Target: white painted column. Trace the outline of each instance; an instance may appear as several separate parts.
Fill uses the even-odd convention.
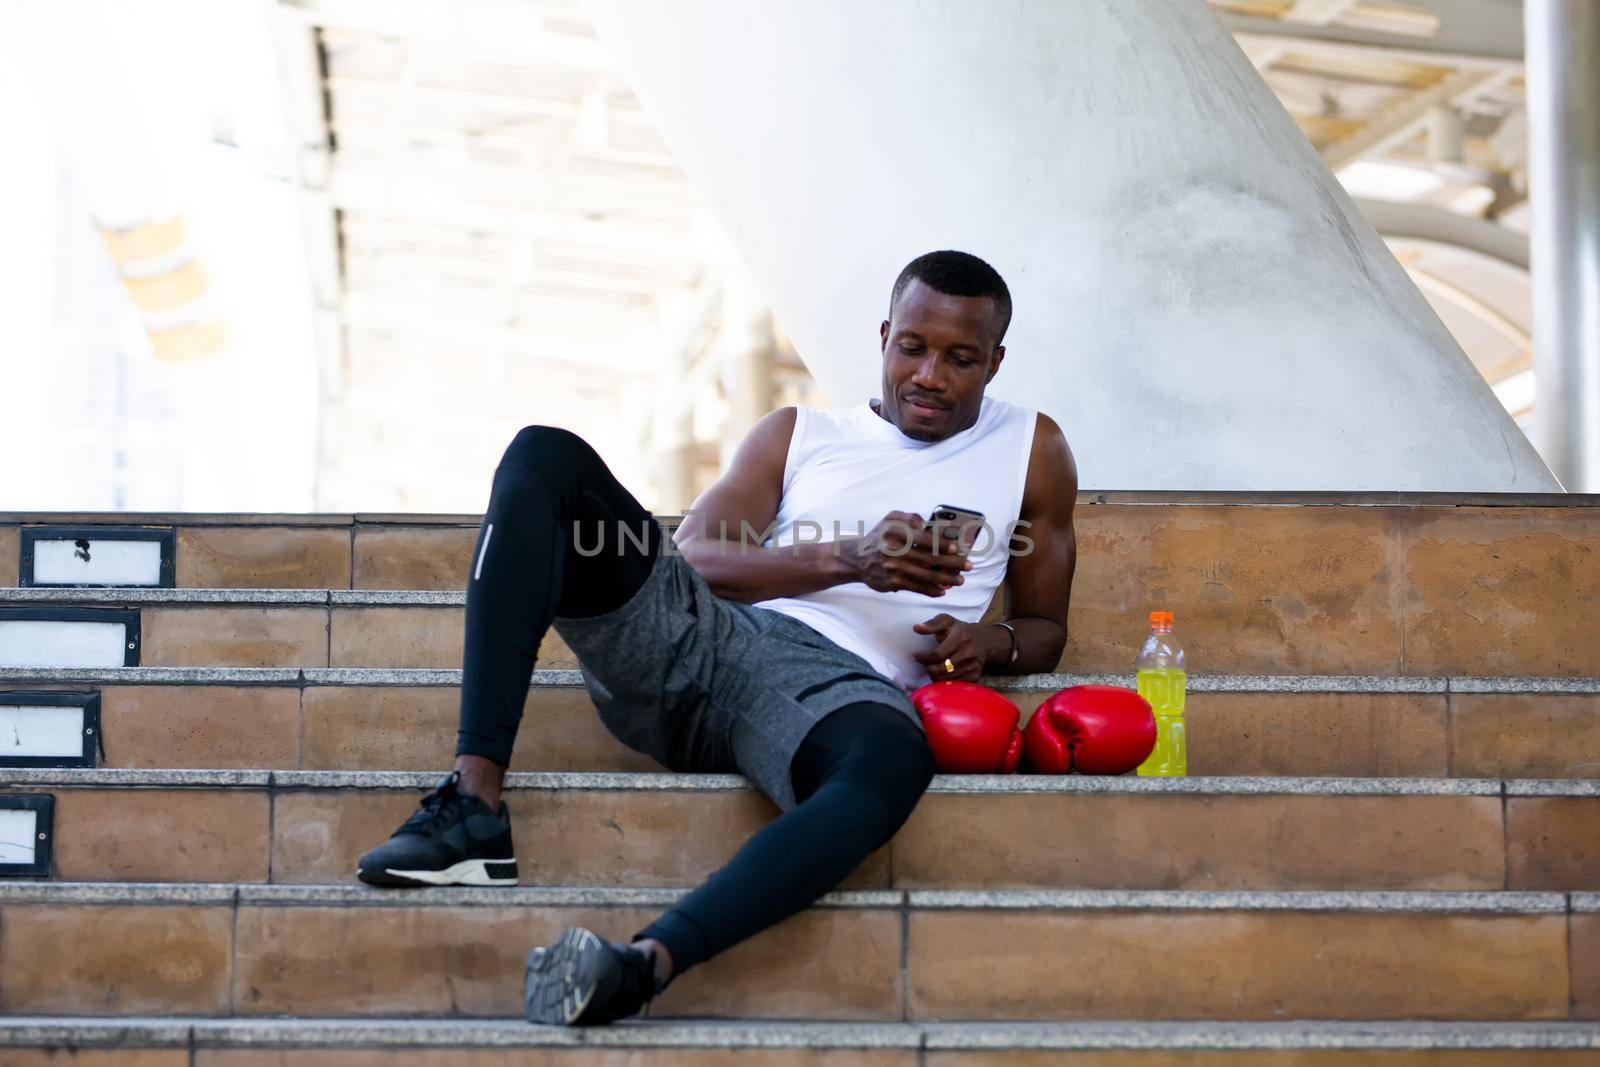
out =
[[[645,445],[652,458],[655,501],[649,506],[655,514],[679,514],[694,501],[693,387],[688,380],[695,329],[703,299],[688,290],[675,288],[662,291],[660,299],[660,345],[656,377],[656,400]]]
[[[291,168],[296,180],[307,262],[317,374],[317,434],[312,498],[315,509],[334,510],[345,453],[346,419],[348,397],[342,304],[344,298],[338,214],[328,189],[333,151],[317,28],[305,20],[303,9],[274,8],[278,66],[294,161]]]
[[[1537,389],[1535,434],[1542,455],[1570,492],[1600,493],[1600,4],[1592,0],[1525,0],[1534,302],[1534,346]]]
[[[773,365],[775,349],[770,311],[749,273],[741,264],[731,263],[724,270],[718,341],[723,359],[722,384],[728,399],[728,419],[719,443],[719,464],[725,470],[749,430],[773,408]]]
[[[1007,278],[1017,308],[993,394],[1045,410],[1067,429],[1085,487],[1129,489],[1547,491],[1558,487],[1544,464],[1208,6],[1198,0],[1019,0],[1001,5],[960,0],[673,0],[590,0],[591,13],[682,164],[707,197],[799,352],[835,404],[857,404],[881,388],[878,332],[895,274],[918,253],[951,246],[983,256]]]

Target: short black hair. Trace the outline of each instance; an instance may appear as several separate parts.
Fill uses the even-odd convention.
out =
[[[953,250],[940,250],[924,254],[911,261],[897,277],[891,294],[890,315],[891,321],[894,307],[911,280],[916,279],[933,289],[947,295],[966,297],[987,297],[993,300],[999,313],[1000,330],[996,345],[1004,338],[1012,316],[1012,303],[1008,287],[997,271],[982,259],[969,253]]]

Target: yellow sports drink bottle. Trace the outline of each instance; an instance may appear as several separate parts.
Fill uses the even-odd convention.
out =
[[[1186,676],[1184,652],[1173,634],[1173,615],[1169,612],[1153,612],[1150,616],[1150,630],[1137,658],[1137,691],[1151,706],[1157,723],[1157,740],[1150,757],[1136,769],[1139,776],[1176,777],[1187,775],[1185,722]]]

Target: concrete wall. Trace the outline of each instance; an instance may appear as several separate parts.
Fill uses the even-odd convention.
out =
[[[964,0],[778,0],[753,7],[728,0],[591,0],[590,10],[685,168],[707,195],[801,354],[836,405],[877,394],[882,372],[877,332],[897,270],[922,251],[953,246],[986,257],[1009,281],[1016,304],[1006,363],[991,387],[997,395],[1041,407],[1066,427],[1085,486],[1137,489],[1558,490],[1548,470],[1210,10],[1199,0],[1027,0],[979,4]]]

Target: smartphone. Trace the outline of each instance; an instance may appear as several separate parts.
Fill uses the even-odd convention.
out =
[[[984,517],[982,512],[953,505],[941,504],[934,508],[928,526],[934,533],[934,552],[948,551],[945,546],[952,546],[955,551],[964,555],[971,550],[982,529]]]

